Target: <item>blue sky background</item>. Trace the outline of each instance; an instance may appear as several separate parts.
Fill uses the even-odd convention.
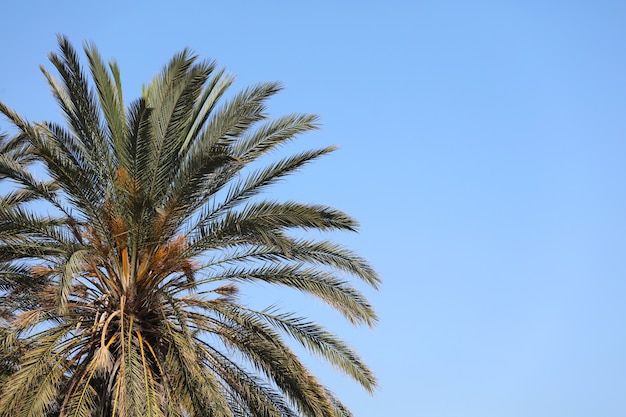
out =
[[[31,120],[60,119],[38,64],[47,64],[46,53],[56,48],[55,33],[67,34],[77,46],[84,40],[95,41],[103,56],[119,61],[128,99],[138,96],[143,82],[147,82],[173,54],[188,45],[203,58],[213,58],[237,75],[239,88],[258,81],[281,80],[287,89],[271,103],[271,113],[312,112],[322,115],[323,130],[305,136],[290,150],[337,144],[341,149],[273,190],[276,197],[323,203],[341,208],[362,221],[361,234],[335,236],[370,259],[386,282],[379,293],[363,288],[376,306],[382,320],[374,330],[351,328],[318,303],[305,304],[280,292],[246,292],[249,302],[295,304],[346,337],[376,371],[382,387],[373,398],[321,362],[309,361],[317,374],[334,389],[358,417],[408,416],[423,417],[616,417],[626,415],[626,1],[361,1],[331,2],[178,1],[41,2],[25,1],[2,4],[1,31],[0,99]]]

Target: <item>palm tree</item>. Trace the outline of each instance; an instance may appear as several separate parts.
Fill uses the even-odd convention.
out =
[[[353,349],[335,335],[309,319],[271,307],[256,310],[239,302],[237,284],[254,282],[291,288],[322,300],[354,324],[373,325],[378,318],[366,298],[347,281],[351,276],[377,288],[380,279],[366,261],[349,249],[327,240],[311,239],[296,230],[356,231],[358,224],[346,214],[328,206],[264,200],[261,192],[301,167],[334,150],[330,147],[302,152],[265,165],[260,158],[300,134],[317,128],[317,116],[299,113],[271,119],[266,115],[266,100],[282,89],[278,83],[261,83],[229,96],[225,95],[234,80],[212,62],[201,62],[187,49],[176,55],[143,90],[142,97],[125,106],[117,63],[105,64],[94,45],[84,45],[90,77],[82,70],[77,53],[67,39],[59,37],[59,52],[48,55],[59,77],[41,68],[65,117],[66,124],[28,122],[1,102],[0,110],[17,129],[15,137],[1,137],[0,178],[14,185],[0,199],[0,287],[1,295],[0,348],[3,379],[0,406],[1,416],[318,416],[351,416],[345,405],[305,367],[290,345],[295,342],[345,373],[370,392],[376,388],[375,377]]]

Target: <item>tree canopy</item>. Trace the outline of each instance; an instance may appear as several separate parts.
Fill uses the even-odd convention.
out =
[[[297,416],[318,417],[351,416],[349,409],[304,366],[290,344],[295,342],[349,376],[369,392],[376,388],[376,379],[357,353],[337,336],[307,317],[273,307],[255,309],[241,302],[240,284],[252,282],[291,288],[321,300],[355,325],[373,326],[378,319],[368,300],[351,282],[356,279],[376,288],[381,281],[367,261],[350,249],[332,241],[310,237],[309,231],[357,231],[358,223],[346,213],[329,206],[263,198],[266,188],[335,149],[331,147],[304,151],[268,162],[264,157],[301,134],[317,128],[317,115],[291,114],[271,119],[266,110],[266,101],[281,90],[280,83],[260,83],[230,94],[233,78],[211,61],[201,61],[188,49],[176,54],[154,79],[143,88],[142,96],[127,104],[123,98],[120,71],[116,62],[105,63],[94,45],[84,44],[88,70],[83,69],[77,52],[66,38],[59,36],[59,51],[48,55],[57,75],[41,67],[66,122],[30,122],[2,102],[0,108],[16,132],[0,136],[0,181],[12,185],[0,197],[0,416],[43,416]]]

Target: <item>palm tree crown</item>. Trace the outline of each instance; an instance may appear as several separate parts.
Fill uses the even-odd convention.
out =
[[[257,282],[293,288],[322,300],[354,324],[373,325],[377,319],[370,303],[345,277],[355,277],[376,288],[380,280],[365,260],[350,250],[330,241],[297,237],[293,230],[356,230],[358,224],[345,213],[327,206],[264,200],[260,194],[270,186],[315,159],[332,151],[332,147],[305,151],[263,166],[257,159],[300,134],[316,128],[316,115],[296,114],[270,119],[265,112],[265,101],[282,89],[278,83],[257,84],[231,96],[225,95],[234,80],[212,62],[201,62],[186,49],[175,56],[144,89],[142,97],[125,106],[117,64],[105,64],[94,45],[85,44],[89,78],[82,69],[76,52],[67,39],[59,37],[60,51],[49,56],[59,78],[42,69],[67,123],[30,123],[1,102],[0,110],[18,130],[14,136],[0,136],[0,179],[12,182],[11,190],[0,197],[0,361],[0,416],[270,416],[351,416],[350,412],[302,363],[286,341],[292,338],[315,355],[320,356],[372,392],[377,380],[356,353],[339,338],[311,320],[270,307],[261,310],[247,307],[238,300],[238,283]],[[45,170],[44,180],[34,176],[32,166]]]

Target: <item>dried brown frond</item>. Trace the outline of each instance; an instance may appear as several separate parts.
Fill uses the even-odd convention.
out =
[[[58,290],[55,286],[50,285],[46,285],[37,292],[37,297],[40,302],[44,305],[55,305],[57,300]]]
[[[39,309],[31,310],[22,312],[17,315],[13,321],[13,325],[17,328],[26,328],[31,326],[38,321],[40,313],[41,313]]]
[[[103,374],[108,373],[112,370],[114,363],[114,358],[112,354],[106,346],[100,346],[95,352],[92,359],[92,364],[99,373]]]
[[[104,244],[97,233],[93,227],[88,225],[84,229],[83,238],[87,240],[94,249],[105,258],[109,254],[110,250],[109,245]]]
[[[230,283],[219,287],[213,290],[213,292],[223,296],[232,296],[236,295],[239,291],[239,289],[236,284]]]
[[[57,272],[58,271],[54,269],[46,266],[36,265],[32,267],[31,267],[30,271],[34,278],[41,278],[46,277],[55,272]]]

